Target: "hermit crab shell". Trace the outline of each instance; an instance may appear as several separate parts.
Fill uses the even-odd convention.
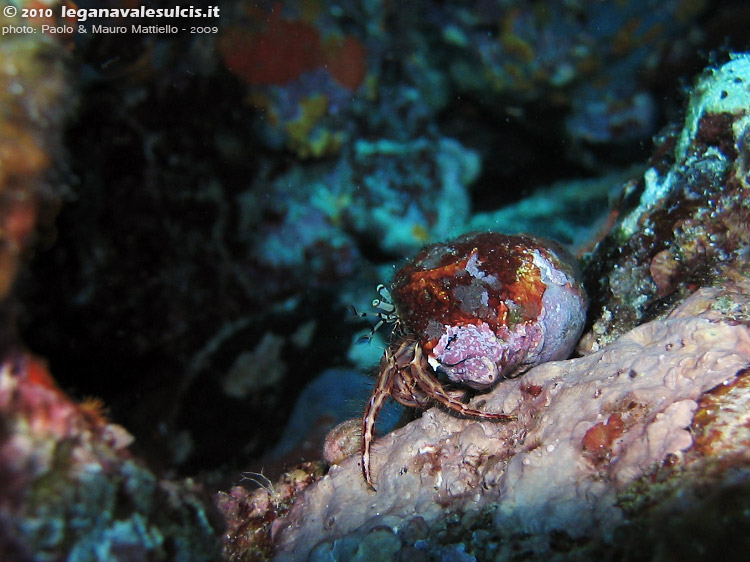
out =
[[[499,378],[518,375],[532,366],[546,361],[564,359],[570,355],[583,329],[587,304],[576,263],[560,245],[531,235],[511,236],[492,232],[467,235],[451,242],[435,244],[425,248],[409,263],[396,273],[391,292],[398,317],[405,330],[418,338],[431,366],[454,382],[482,390],[492,386]]]

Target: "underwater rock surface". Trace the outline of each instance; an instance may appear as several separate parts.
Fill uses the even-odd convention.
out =
[[[698,79],[689,99],[684,126],[670,128],[658,136],[648,168],[639,180],[624,184],[619,220],[586,261],[584,271],[593,317],[593,328],[585,335],[579,349],[582,353],[597,350],[640,323],[656,318],[700,287],[720,282],[731,264],[745,261],[750,251],[750,210],[747,204],[750,187],[749,162],[750,119],[747,114],[750,107],[750,54],[734,54],[729,62],[717,68],[708,68]]]
[[[696,486],[706,474],[702,468],[712,466],[712,484],[721,487],[721,473],[750,468],[742,444],[747,439],[746,415],[740,410],[712,419],[726,387],[747,398],[750,360],[750,332],[736,312],[750,307],[750,283],[743,280],[721,289],[700,290],[666,318],[639,326],[600,351],[586,357],[536,366],[521,378],[502,382],[494,391],[479,397],[487,411],[514,412],[519,420],[504,424],[456,418],[438,409],[427,410],[421,418],[379,440],[374,447],[373,466],[378,492],[373,492],[364,484],[356,454],[331,469],[328,475],[306,490],[295,504],[278,538],[279,549],[274,560],[340,560],[361,559],[387,548],[394,557],[414,549],[433,554],[438,547],[462,546],[479,559],[500,559],[521,544],[531,560],[547,560],[556,553],[555,537],[566,536],[577,551],[590,551],[611,543],[619,527],[625,523],[630,507],[622,500],[640,484],[639,501],[650,495],[647,475],[656,473],[682,487]],[[463,528],[462,540],[441,541],[448,520]],[[681,472],[689,466],[695,473],[681,481]],[[694,437],[700,420],[700,440]]]
[[[179,481],[160,478],[129,451],[133,438],[124,428],[107,420],[102,403],[95,398],[76,404],[55,383],[43,362],[24,352],[6,356],[0,364],[0,551],[0,560],[59,560],[170,560],[219,560],[219,534],[222,522],[202,487],[190,479]]]

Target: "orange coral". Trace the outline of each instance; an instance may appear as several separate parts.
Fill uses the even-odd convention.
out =
[[[269,16],[267,28],[263,33],[255,33],[237,28],[230,29],[220,43],[220,50],[229,69],[248,83],[254,85],[284,84],[299,77],[304,72],[321,66],[322,58],[318,34],[315,28],[303,22],[282,20],[278,10],[274,9]]]
[[[366,50],[362,43],[353,36],[347,36],[340,40],[330,42],[326,51],[326,65],[329,72],[336,82],[352,91],[356,91],[362,83],[366,75]]]
[[[353,91],[361,85],[366,75],[366,50],[362,43],[354,36],[334,37],[322,43],[318,29],[307,21],[282,19],[280,3],[276,3],[266,17],[266,25],[262,31],[252,31],[236,26],[229,29],[221,38],[219,48],[228,68],[250,85],[283,85],[299,77],[305,72],[319,68],[325,68],[337,83]]]
[[[619,413],[614,413],[609,416],[606,422],[601,422],[596,424],[589,429],[584,436],[582,442],[582,447],[596,463],[607,459],[611,453],[611,448],[614,441],[621,436],[625,429],[623,421]]]

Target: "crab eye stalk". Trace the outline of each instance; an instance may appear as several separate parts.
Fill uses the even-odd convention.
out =
[[[382,299],[388,302],[391,302],[392,300],[391,294],[387,287],[383,284],[378,284],[376,288],[376,292],[380,295]]]
[[[380,299],[374,299],[372,302],[372,307],[377,308],[389,314],[395,312],[395,306],[391,302],[387,302]]]

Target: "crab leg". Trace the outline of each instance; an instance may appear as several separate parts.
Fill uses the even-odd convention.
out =
[[[428,407],[430,403],[429,397],[418,387],[412,376],[405,377],[399,369],[400,376],[396,376],[391,393],[391,397],[399,403],[409,408],[415,408],[424,409]]]
[[[461,415],[483,419],[488,419],[504,421],[510,421],[516,419],[515,416],[502,413],[494,413],[484,412],[471,408],[467,406],[450,395],[437,380],[424,371],[422,360],[422,348],[417,344],[414,351],[414,358],[411,363],[411,373],[419,388],[431,398],[438,402],[450,410],[460,413]]]
[[[365,480],[370,487],[375,490],[372,481],[370,467],[371,445],[374,438],[374,430],[377,417],[386,400],[390,396],[398,369],[392,354],[387,351],[381,362],[381,373],[374,388],[363,417],[362,434],[362,448],[361,457],[362,469]]]

